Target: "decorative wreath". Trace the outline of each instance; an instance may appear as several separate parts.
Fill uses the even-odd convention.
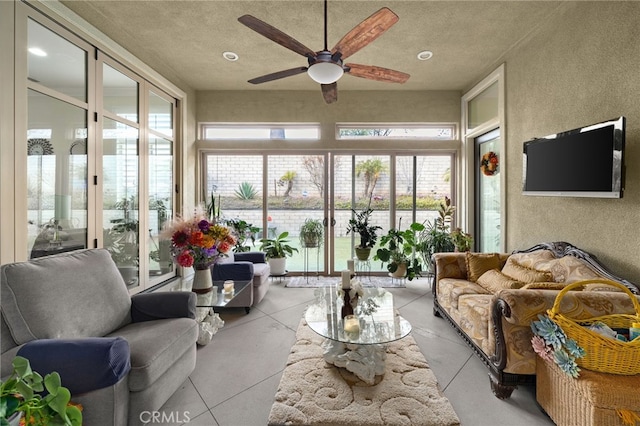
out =
[[[492,176],[497,173],[499,164],[498,156],[494,151],[490,151],[486,153],[481,157],[480,168],[483,174],[487,176]]]

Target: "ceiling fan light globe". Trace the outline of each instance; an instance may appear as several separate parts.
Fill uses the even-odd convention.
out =
[[[327,62],[317,62],[309,67],[307,71],[308,75],[316,82],[322,84],[330,84],[335,82],[341,78],[344,73],[343,67],[335,63]]]

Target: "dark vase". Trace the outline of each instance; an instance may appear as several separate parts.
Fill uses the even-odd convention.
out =
[[[342,319],[343,319],[348,315],[353,315],[354,311],[351,302],[349,293],[350,289],[344,289],[344,302],[342,307],[341,314]]]

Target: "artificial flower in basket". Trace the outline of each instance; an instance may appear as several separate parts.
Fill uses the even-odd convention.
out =
[[[532,321],[531,326],[534,335],[532,339],[532,346],[535,352],[546,362],[555,362],[564,373],[574,378],[578,378],[580,369],[575,360],[584,356],[586,352],[577,343],[574,339],[568,338],[562,328],[547,316],[538,314],[539,321]]]
[[[216,224],[214,220],[210,220],[202,209],[196,209],[190,218],[179,217],[166,224],[161,236],[166,239],[170,239],[171,243],[170,253],[175,263],[183,267],[192,267],[197,271],[209,271],[210,267],[222,258],[226,257],[236,243],[235,238],[228,227]],[[210,273],[208,280],[202,287],[207,288],[211,287]],[[195,281],[193,287],[195,292],[196,285]],[[203,278],[208,274],[202,274]]]

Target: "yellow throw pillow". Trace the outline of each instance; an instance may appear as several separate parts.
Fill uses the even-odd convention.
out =
[[[512,278],[503,274],[497,269],[491,269],[482,274],[477,280],[477,284],[494,294],[503,289],[518,289],[522,287],[523,283],[512,279]]]
[[[487,271],[493,269],[500,269],[500,259],[498,253],[478,253],[466,252],[466,257],[467,279],[473,282],[477,282],[478,278]]]
[[[518,263],[513,259],[509,259],[502,269],[502,273],[510,277],[515,280],[525,283],[548,282],[553,282],[553,277],[550,272],[537,270],[523,266]]]

